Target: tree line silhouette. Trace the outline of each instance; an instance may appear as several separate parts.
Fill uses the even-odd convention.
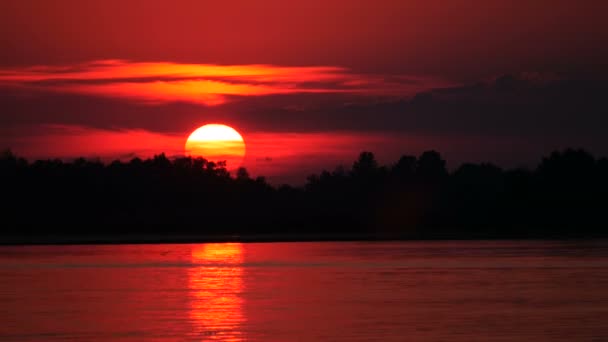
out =
[[[606,215],[608,211],[608,158],[597,159],[583,149],[565,149],[543,158],[536,169],[503,169],[488,163],[476,164],[466,163],[449,173],[446,164],[437,151],[426,151],[417,157],[405,155],[392,165],[380,166],[371,152],[362,152],[351,168],[340,167],[309,176],[303,187],[271,186],[263,177],[251,178],[246,169],[240,168],[233,177],[222,164],[200,158],[185,157],[169,159],[163,153],[145,160],[135,158],[128,162],[115,161],[109,164],[82,158],[69,162],[58,160],[40,160],[30,163],[6,150],[0,157],[0,175],[2,182],[2,235],[101,234],[120,235],[153,233],[169,236],[173,234],[232,235],[278,234],[284,236],[296,236],[300,234],[347,236],[418,238],[525,238],[597,237],[607,235]]]

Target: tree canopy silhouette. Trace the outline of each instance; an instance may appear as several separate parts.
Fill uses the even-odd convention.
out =
[[[606,213],[608,208],[608,159],[597,159],[584,150],[567,149],[554,152],[543,158],[535,170],[516,169],[505,170],[488,163],[465,163],[450,173],[438,151],[425,151],[418,157],[405,155],[389,166],[380,166],[372,152],[362,152],[349,169],[341,166],[309,176],[304,187],[270,186],[263,177],[252,178],[245,168],[239,168],[234,176],[227,171],[224,163],[215,163],[202,158],[185,157],[170,159],[162,153],[149,159],[135,158],[127,162],[117,161],[105,164],[100,161],[80,158],[67,162],[58,159],[29,162],[6,150],[0,156],[0,172],[3,199],[2,214],[2,235],[27,234],[162,234],[241,235],[267,233],[287,235],[312,234],[319,236],[356,234],[410,238],[588,237],[606,235]]]

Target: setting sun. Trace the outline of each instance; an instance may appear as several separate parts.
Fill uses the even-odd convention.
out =
[[[226,161],[228,169],[234,169],[240,165],[245,155],[245,144],[242,136],[234,128],[221,124],[208,124],[198,128],[189,135],[185,145],[185,154],[194,157],[203,157],[213,162]]]

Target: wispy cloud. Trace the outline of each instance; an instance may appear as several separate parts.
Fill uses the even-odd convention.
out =
[[[452,83],[437,78],[413,76],[390,76],[354,73],[348,69],[332,66],[314,66],[296,67],[269,65],[237,65],[183,64],[167,62],[133,62],[121,60],[103,60],[68,66],[36,66],[7,69],[0,69],[0,85],[42,91],[47,91],[129,99],[149,104],[160,104],[170,102],[188,102],[211,106],[227,103],[232,96],[257,96],[302,93],[344,93],[366,95],[408,97],[422,91],[440,87],[452,86]]]

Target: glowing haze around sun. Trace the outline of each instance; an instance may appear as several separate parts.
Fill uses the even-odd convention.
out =
[[[185,155],[195,157],[202,157],[212,162],[226,161],[228,169],[237,169],[241,164],[245,155],[245,144],[242,136],[233,128],[229,126],[221,124],[207,124],[200,127],[191,133],[188,138],[185,145]]]

